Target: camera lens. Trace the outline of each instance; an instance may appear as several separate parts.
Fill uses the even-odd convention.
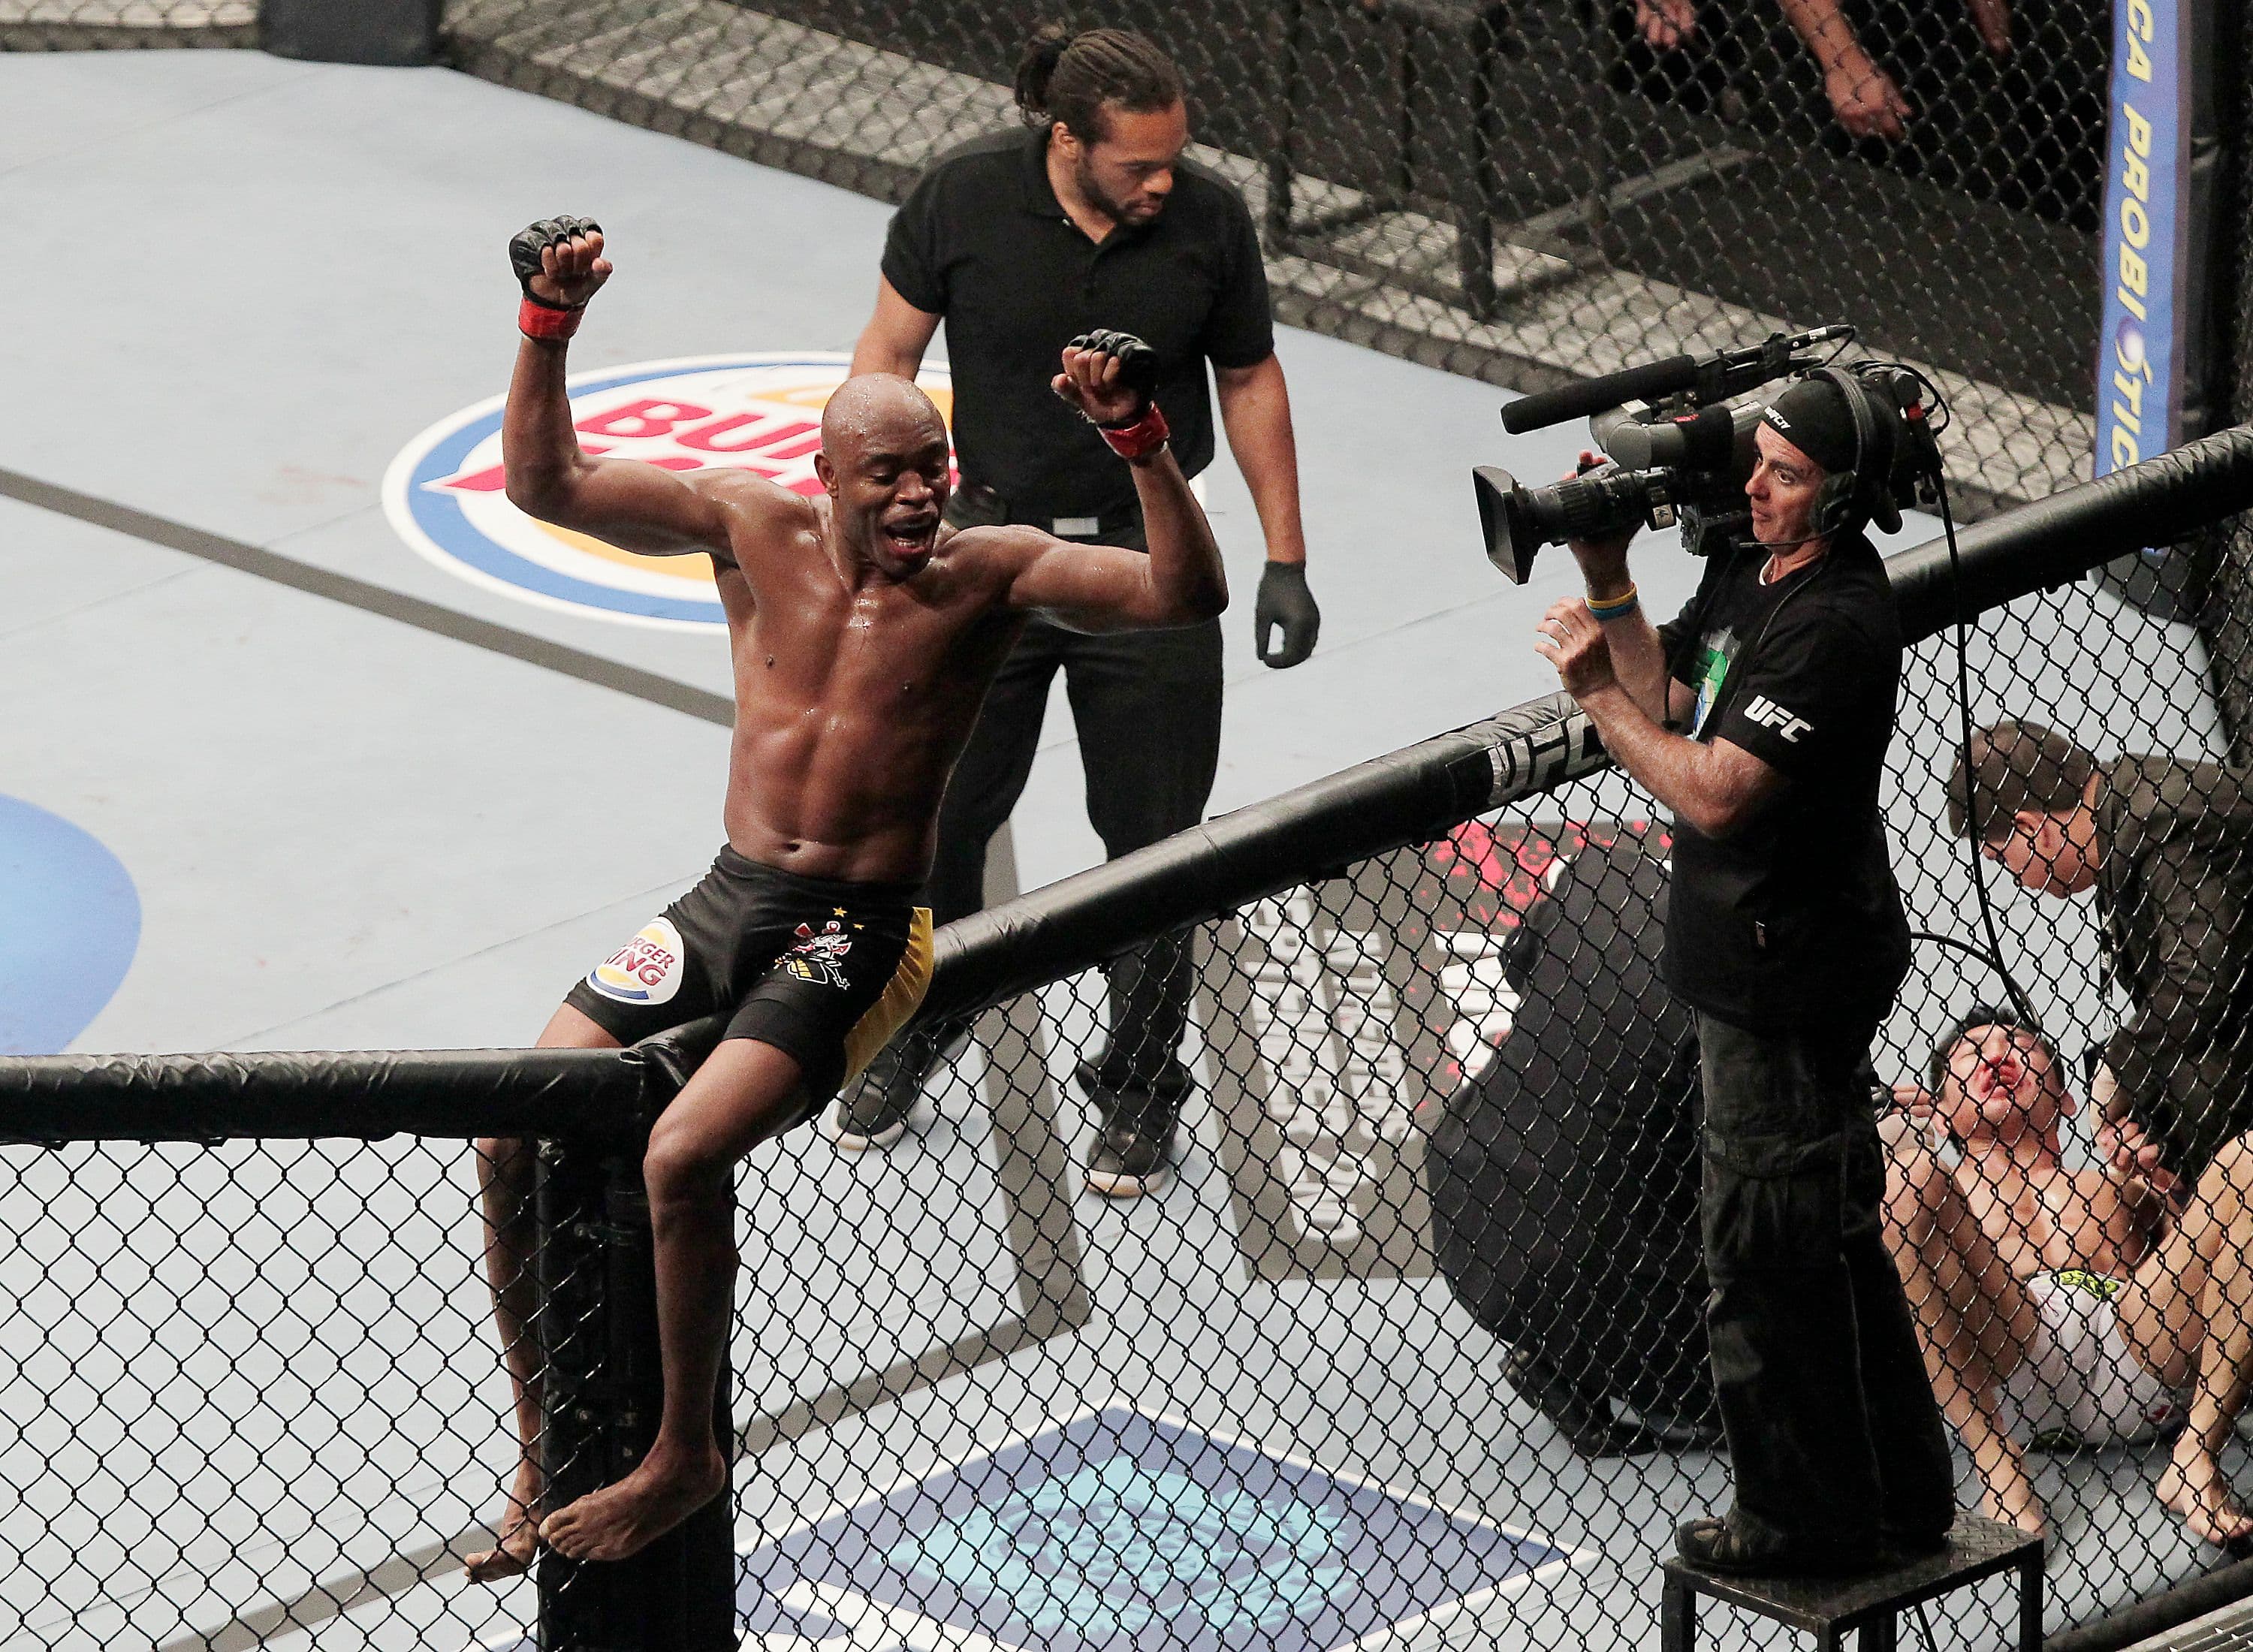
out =
[[[1669,501],[1669,475],[1664,471],[1629,471],[1608,464],[1548,487],[1526,489],[1499,467],[1477,466],[1473,477],[1489,561],[1516,583],[1524,584],[1539,547],[1575,539],[1606,537],[1636,526]]]

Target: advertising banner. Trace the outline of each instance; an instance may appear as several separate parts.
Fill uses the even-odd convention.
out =
[[[2096,476],[2124,469],[2206,433],[2212,421],[2208,364],[2211,241],[2220,155],[2215,108],[2212,18],[2201,0],[2115,0],[2102,263],[2103,294],[2096,366]],[[2106,576],[2141,606],[2168,617],[2188,593],[2189,568],[2163,547],[2108,568]]]

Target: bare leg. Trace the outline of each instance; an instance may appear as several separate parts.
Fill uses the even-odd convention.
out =
[[[538,1451],[542,1405],[542,1361],[531,1328],[539,1300],[532,1270],[534,1243],[533,1195],[537,1149],[529,1140],[485,1139],[477,1142],[485,1228],[485,1265],[494,1298],[497,1328],[511,1383],[519,1444],[519,1461],[505,1508],[495,1523],[495,1547],[467,1557],[464,1569],[473,1580],[492,1581],[521,1573],[530,1566],[536,1550],[544,1490]],[[616,1048],[618,1042],[575,1007],[560,1006],[537,1042],[541,1048]]]
[[[2222,1547],[2253,1543],[2253,1520],[2222,1474],[2216,1459],[2246,1401],[2253,1360],[2253,1267],[2248,1267],[2247,1249],[2253,1244],[2253,1139],[2241,1137],[2224,1146],[2201,1175],[2193,1198],[2159,1249],[2142,1264],[2122,1298],[2122,1328],[2138,1358],[2171,1386],[2180,1387],[2196,1378],[2187,1425],[2174,1443],[2156,1494],[2196,1537]]]
[[[1949,1168],[1922,1146],[1898,1138],[1891,1141],[1885,1237],[1916,1318],[1926,1367],[1943,1411],[1972,1458],[1984,1488],[1983,1513],[2039,1535],[2046,1530],[2046,1516],[2026,1469],[2023,1451],[1999,1421],[2000,1388],[2017,1370],[2037,1328],[2034,1307],[1969,1209]]]
[[[712,1428],[715,1386],[730,1323],[736,1270],[734,1166],[796,1111],[800,1070],[795,1060],[764,1042],[735,1038],[723,1042],[658,1120],[644,1166],[652,1223],[664,1399],[658,1436],[639,1466],[620,1481],[579,1499],[542,1523],[540,1538],[569,1559],[612,1561],[627,1558],[685,1520],[716,1495],[725,1481],[726,1461]]]

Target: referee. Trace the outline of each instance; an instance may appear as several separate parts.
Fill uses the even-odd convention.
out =
[[[1150,343],[1160,359],[1155,399],[1166,408],[1181,469],[1194,477],[1216,451],[1204,364],[1211,362],[1223,424],[1260,518],[1268,558],[1255,605],[1255,645],[1266,666],[1295,666],[1314,650],[1320,617],[1306,583],[1294,435],[1253,221],[1233,187],[1182,156],[1189,134],[1180,72],[1147,38],[1106,28],[1071,35],[1052,26],[1034,38],[1017,72],[1016,98],[1028,128],[974,140],[932,164],[890,223],[875,313],[858,342],[852,370],[914,375],[942,319],[946,324],[960,484],[947,513],[956,526],[1029,522],[1070,539],[1146,548],[1133,491],[1092,428],[1046,388],[1059,352],[1074,336],[1098,326],[1128,331]],[[1035,617],[999,674],[946,795],[926,900],[940,924],[980,908],[987,841],[1008,819],[1029,776],[1054,673],[1063,669],[1082,749],[1091,820],[1113,858],[1200,823],[1217,767],[1223,649],[1217,621],[1172,631],[1085,635]],[[1165,1180],[1170,1139],[1190,1079],[1178,1057],[1192,983],[1187,936],[1180,934],[1149,944],[1110,966],[1108,1043],[1077,1068],[1100,1126],[1087,1161],[1087,1187],[1119,1198],[1154,1191]],[[848,1152],[896,1141],[937,1053],[928,1042],[889,1052],[840,1104],[834,1134]]]

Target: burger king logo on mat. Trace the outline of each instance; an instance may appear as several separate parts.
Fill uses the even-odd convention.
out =
[[[486,588],[549,607],[652,627],[720,626],[725,623],[707,556],[647,557],[531,519],[506,501],[499,429],[506,397],[498,395],[442,421],[413,440],[389,466],[382,490],[387,518],[408,544],[449,571]],[[702,357],[645,363],[575,374],[568,381],[575,427],[582,450],[591,455],[639,459],[674,471],[743,468],[808,497],[823,491],[813,470],[821,409],[849,370],[849,357],[821,352]],[[951,387],[945,367],[925,366],[918,381],[951,421]]]

